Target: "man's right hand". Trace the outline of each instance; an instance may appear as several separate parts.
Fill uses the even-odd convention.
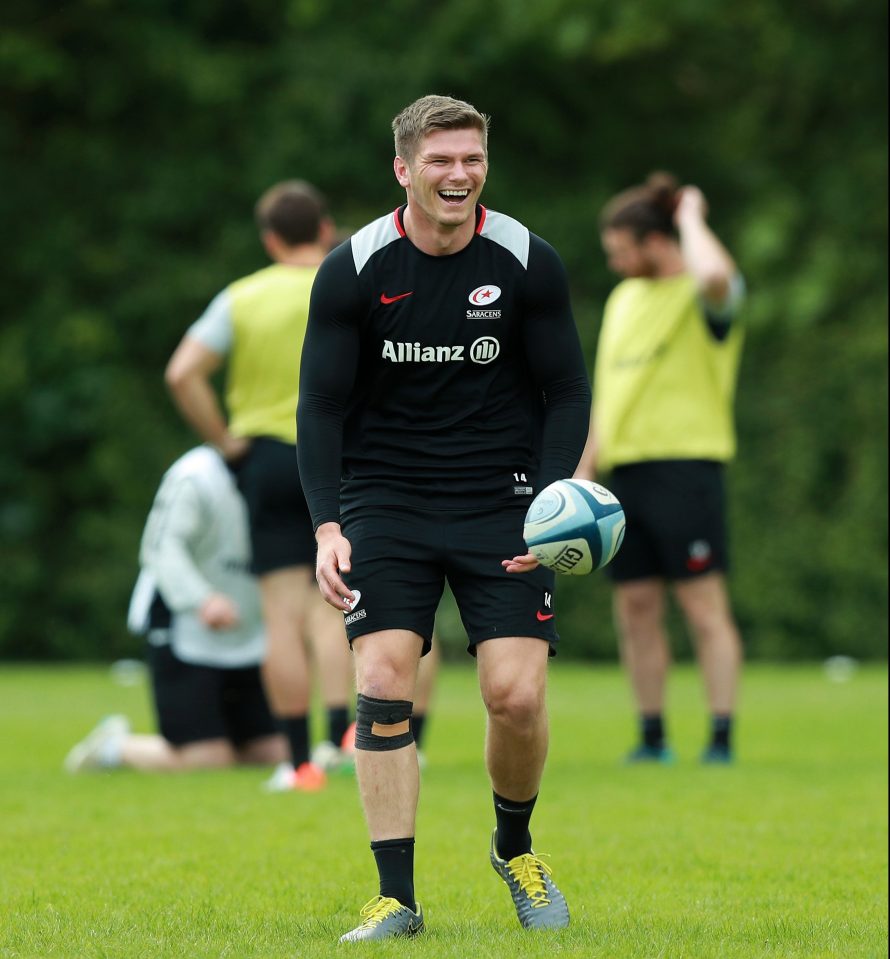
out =
[[[237,625],[240,619],[237,605],[230,597],[221,593],[210,593],[202,603],[199,610],[199,617],[204,624],[214,630],[219,630],[231,628]]]
[[[678,193],[678,199],[674,217],[675,223],[678,228],[682,227],[690,218],[697,221],[703,221],[707,219],[708,211],[708,204],[701,190],[695,186],[683,186]]]
[[[219,444],[217,448],[227,463],[234,464],[241,460],[249,451],[251,444],[251,438],[232,436],[227,433]]]
[[[341,574],[350,572],[351,566],[351,544],[342,534],[339,524],[331,522],[320,525],[316,531],[317,548],[316,579],[320,590],[325,600],[333,607],[343,612],[350,612],[355,601],[355,596],[342,580]]]

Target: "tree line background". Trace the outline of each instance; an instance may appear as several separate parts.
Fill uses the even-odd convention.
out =
[[[280,178],[306,177],[326,192],[341,228],[354,230],[402,199],[392,175],[391,117],[415,97],[434,91],[463,97],[492,117],[487,205],[517,217],[560,250],[570,274],[576,316],[591,368],[603,302],[613,284],[597,241],[597,212],[611,195],[660,167],[702,187],[711,202],[711,223],[735,255],[748,281],[747,340],[738,396],[739,457],[730,474],[734,599],[750,657],[791,659],[837,654],[884,659],[887,633],[887,8],[883,0],[447,0],[382,0],[372,5],[315,0],[80,2],[25,1],[3,11],[0,35],[0,136],[5,174],[0,204],[6,241],[0,288],[0,543],[0,656],[9,659],[100,659],[139,653],[123,626],[142,525],[162,471],[195,441],[165,396],[162,369],[186,327],[224,284],[265,264],[252,223],[252,205],[261,191]],[[558,602],[565,655],[606,659],[616,656],[607,583],[598,575],[561,579]],[[447,649],[462,649],[460,623],[447,603],[439,624]]]

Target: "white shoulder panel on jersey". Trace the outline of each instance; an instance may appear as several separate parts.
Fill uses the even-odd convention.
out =
[[[224,496],[229,495],[234,488],[234,480],[222,457],[217,450],[205,444],[189,451],[179,458],[170,468],[164,478],[169,482],[178,482],[185,479],[191,479],[198,484],[204,496],[215,502]]]
[[[516,220],[506,215],[486,209],[486,218],[482,228],[481,235],[501,245],[516,257],[525,270],[528,266],[529,248],[530,242],[528,229]]]
[[[365,226],[354,234],[351,238],[351,247],[357,274],[360,274],[365,265],[374,254],[388,244],[400,238],[393,213],[389,213]]]

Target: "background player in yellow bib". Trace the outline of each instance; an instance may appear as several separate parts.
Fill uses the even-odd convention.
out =
[[[712,720],[711,737],[701,758],[706,762],[731,761],[731,728],[741,660],[741,643],[731,611],[725,577],[728,566],[723,466],[736,453],[732,405],[743,336],[735,315],[744,296],[744,284],[731,256],[706,223],[707,205],[701,190],[693,186],[682,187],[668,174],[652,174],[645,184],[621,192],[606,205],[601,216],[601,237],[610,268],[624,278],[607,300],[597,351],[590,436],[576,475],[588,478],[608,473],[608,485],[623,503],[628,530],[621,550],[606,571],[615,584],[615,619],[640,714],[641,740],[629,760],[671,762],[663,716],[666,677],[670,658],[665,616],[669,584],[689,627],[702,670]]]
[[[259,580],[267,638],[263,677],[270,704],[289,738],[292,763],[281,766],[268,784],[272,790],[314,790],[324,785],[324,772],[310,760],[308,718],[310,699],[310,681],[305,639],[312,638],[323,699],[328,708],[329,739],[338,747],[349,725],[349,702],[352,696],[351,665],[341,617],[322,601],[314,582],[315,541],[297,467],[295,411],[299,389],[299,358],[307,323],[309,295],[318,267],[334,241],[334,227],[321,194],[307,182],[293,180],[274,185],[261,196],[255,210],[260,237],[273,264],[229,285],[214,299],[200,319],[190,327],[168,363],[166,378],[171,394],[186,420],[234,466],[248,507],[254,568]],[[226,362],[225,415],[209,378]]]

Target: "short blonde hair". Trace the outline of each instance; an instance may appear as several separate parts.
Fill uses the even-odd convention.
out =
[[[483,149],[487,155],[487,138],[490,119],[467,102],[446,96],[427,95],[415,101],[403,109],[392,121],[396,155],[408,162],[412,160],[421,141],[430,133],[438,130],[475,129],[481,133]]]

